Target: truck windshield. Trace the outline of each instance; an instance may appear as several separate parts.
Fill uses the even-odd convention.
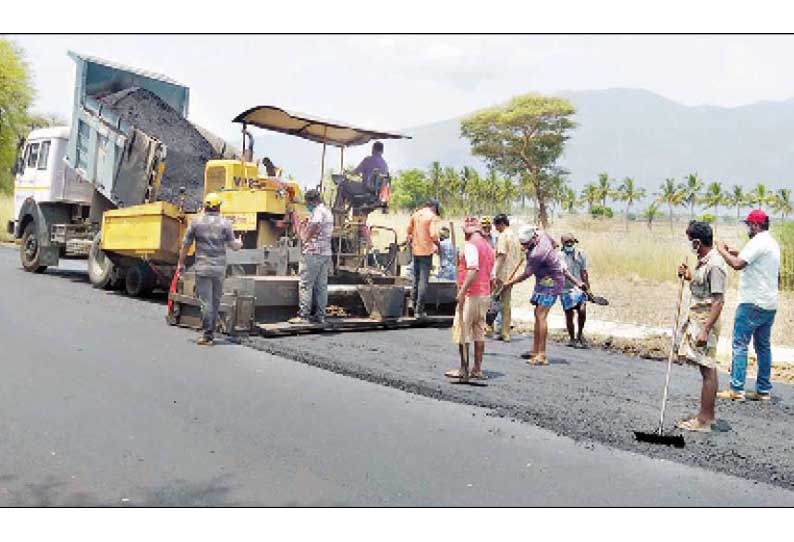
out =
[[[48,163],[48,158],[51,142],[49,141],[42,141],[39,151],[38,170],[46,170]]]
[[[37,167],[38,160],[39,154],[39,143],[37,142],[29,145],[27,155],[27,162],[26,167],[31,168]]]

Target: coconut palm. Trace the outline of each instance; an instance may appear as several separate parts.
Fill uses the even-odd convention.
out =
[[[586,184],[581,193],[581,201],[586,202],[588,207],[588,213],[591,213],[594,205],[599,199],[599,189],[597,185],[593,183]]]
[[[787,220],[789,215],[794,211],[794,202],[792,202],[792,198],[791,189],[783,188],[775,192],[772,199],[772,206],[775,211],[780,213],[783,221]]]
[[[599,174],[597,187],[598,193],[598,197],[601,201],[601,206],[606,207],[607,198],[612,195],[611,184],[612,180],[611,180],[606,172],[604,172]]]
[[[662,184],[659,192],[657,195],[657,202],[666,204],[668,207],[671,232],[673,231],[673,209],[678,206],[682,205],[684,200],[684,191],[680,186],[676,184],[675,179],[671,178],[667,178]]]
[[[686,176],[684,182],[681,186],[683,193],[683,202],[689,207],[690,213],[690,219],[694,219],[695,214],[694,210],[695,206],[701,199],[701,193],[704,187],[704,183],[695,172]]]
[[[633,203],[644,197],[645,193],[644,189],[636,186],[635,182],[631,177],[626,177],[618,188],[615,194],[618,200],[626,202],[626,229],[628,232],[629,224],[629,216]]]
[[[747,203],[747,197],[742,186],[738,185],[734,185],[729,195],[728,195],[726,204],[736,208],[737,216],[737,221],[741,220],[741,210],[743,206]]]
[[[752,205],[761,208],[770,203],[772,199],[772,194],[767,186],[762,183],[758,183],[754,189],[747,195],[748,202]]]
[[[658,203],[654,201],[648,206],[642,214],[642,218],[646,221],[648,229],[652,231],[652,225],[654,221],[659,218],[662,214],[658,208]]]
[[[715,218],[714,225],[716,229],[717,220],[719,216],[719,206],[725,204],[727,200],[727,196],[723,190],[721,182],[712,182],[707,187],[704,195],[702,201],[706,206],[713,209]]]
[[[563,210],[570,214],[573,213],[577,206],[577,196],[576,192],[571,186],[565,185],[562,190],[560,198],[560,202]]]

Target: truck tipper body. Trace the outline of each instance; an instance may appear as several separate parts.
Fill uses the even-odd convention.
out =
[[[103,97],[129,89],[145,89],[183,117],[187,115],[190,89],[164,76],[137,70],[99,59],[70,52],[76,68],[71,126],[37,129],[28,136],[15,170],[15,219],[8,224],[8,231],[21,241],[21,257],[23,268],[36,273],[58,264],[60,257],[87,257],[98,235],[103,213],[107,210],[154,201],[165,166],[168,149],[163,142],[141,130],[103,102]]]

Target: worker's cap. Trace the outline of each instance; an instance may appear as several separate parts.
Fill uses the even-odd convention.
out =
[[[761,209],[754,209],[748,214],[746,218],[743,222],[748,224],[752,223],[761,224],[765,224],[769,219],[768,215]]]
[[[213,192],[209,193],[205,196],[204,202],[207,207],[218,207],[221,205],[222,201],[220,197],[217,193]]]
[[[481,225],[484,226],[490,226],[492,225],[492,221],[491,217],[487,216],[483,216],[481,219]]]
[[[321,200],[320,194],[318,190],[314,189],[312,189],[307,191],[304,195],[304,197],[305,201],[310,202],[317,202]]]
[[[578,239],[571,233],[566,233],[561,236],[561,242],[562,244],[571,243],[578,243]]]
[[[519,230],[518,239],[521,244],[526,244],[530,242],[536,234],[537,230],[534,226],[530,225],[523,225]]]
[[[463,230],[465,234],[470,234],[481,231],[481,227],[482,227],[480,219],[477,217],[467,217],[464,219]]]

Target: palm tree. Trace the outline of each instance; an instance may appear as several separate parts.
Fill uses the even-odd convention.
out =
[[[752,205],[761,208],[771,202],[772,196],[767,186],[762,183],[758,183],[754,189],[747,195],[748,202]]]
[[[593,207],[596,202],[599,198],[599,188],[596,184],[592,183],[586,184],[581,193],[581,200],[587,203],[588,207],[588,213],[592,213]]]
[[[781,220],[786,221],[790,213],[794,212],[794,204],[792,201],[791,189],[783,188],[776,191],[773,196],[772,205],[775,211],[781,213]]]
[[[432,162],[428,172],[430,184],[430,191],[433,197],[438,199],[442,199],[442,169],[440,163],[437,161]]]
[[[685,177],[685,181],[682,186],[683,192],[683,202],[689,207],[690,213],[690,219],[694,219],[694,209],[696,204],[700,201],[701,195],[704,185],[703,181],[696,174],[690,174]]]
[[[728,195],[726,204],[736,208],[737,216],[737,223],[741,218],[741,208],[745,205],[747,201],[747,197],[742,186],[738,185],[734,185],[732,188],[731,193]]]
[[[608,197],[612,195],[611,186],[611,180],[606,172],[604,172],[599,174],[597,187],[598,191],[598,197],[601,201],[601,205],[606,208],[606,202]]]
[[[658,209],[658,202],[651,202],[650,204],[643,213],[642,217],[646,220],[648,229],[652,231],[652,227],[653,221],[660,217],[661,213]]]
[[[562,207],[567,213],[572,214],[574,210],[577,206],[577,195],[575,190],[569,186],[565,185],[562,190],[560,201]]]
[[[671,232],[673,231],[673,209],[678,206],[682,205],[684,198],[684,193],[681,187],[676,184],[675,179],[671,178],[668,178],[661,184],[660,191],[657,195],[657,202],[666,204],[668,207]]]
[[[726,203],[727,197],[722,187],[722,184],[718,182],[712,182],[707,186],[705,194],[702,200],[707,207],[714,209],[714,228],[716,232],[717,220],[719,216],[719,206]]]
[[[626,202],[626,229],[628,232],[629,226],[629,216],[633,203],[645,196],[645,190],[636,186],[635,182],[631,177],[626,177],[615,193],[618,200]]]

